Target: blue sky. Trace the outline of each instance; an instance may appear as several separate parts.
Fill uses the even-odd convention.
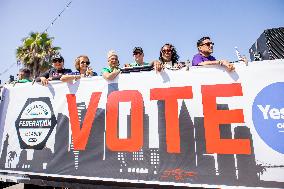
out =
[[[284,27],[284,0],[278,0],[178,0],[172,1],[164,0],[73,0],[70,6],[48,31],[49,35],[54,38],[54,45],[62,48],[61,53],[65,59],[65,67],[74,69],[74,60],[78,55],[85,54],[89,56],[93,69],[99,73],[101,69],[107,65],[106,57],[108,50],[112,49],[116,50],[119,56],[121,65],[132,62],[132,48],[139,45],[144,49],[145,60],[149,62],[158,58],[161,46],[165,43],[171,43],[175,45],[181,61],[190,60],[197,53],[196,42],[201,36],[210,36],[215,44],[214,49],[214,56],[219,59],[227,59],[231,61],[238,59],[235,54],[234,47],[238,46],[240,52],[249,58],[248,50],[265,29]],[[15,65],[9,69],[8,68],[16,62],[15,49],[22,44],[21,40],[31,32],[43,32],[57,15],[62,11],[71,0],[0,0],[0,34],[1,48],[0,79],[5,82],[11,75],[16,75],[19,67]],[[2,73],[7,69],[6,73]]]

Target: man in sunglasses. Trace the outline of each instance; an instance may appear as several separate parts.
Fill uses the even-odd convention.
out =
[[[64,75],[71,73],[73,71],[70,69],[65,69],[64,66],[64,59],[61,55],[55,54],[57,55],[53,55],[51,59],[53,67],[50,69],[43,73],[38,77],[36,79],[37,82],[41,82],[41,84],[45,86],[48,85],[48,82],[54,80],[60,80],[60,78]]]
[[[127,67],[142,66],[146,66],[150,64],[145,62],[144,61],[144,56],[143,49],[140,47],[135,47],[133,50],[133,54],[134,62],[128,65]]]
[[[226,60],[216,60],[216,58],[210,54],[214,53],[213,52],[213,48],[214,44],[213,41],[212,43],[210,37],[203,37],[197,41],[197,46],[199,53],[194,56],[192,62],[192,66],[196,66],[213,65],[220,65],[226,67],[228,71],[232,71],[235,69],[234,65],[229,62]]]

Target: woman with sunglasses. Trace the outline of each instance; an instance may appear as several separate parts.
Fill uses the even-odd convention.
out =
[[[36,79],[37,82],[41,82],[41,84],[45,86],[48,85],[48,82],[54,80],[60,80],[62,76],[72,72],[72,70],[70,69],[65,69],[64,66],[64,59],[61,55],[57,54],[55,55],[53,55],[51,59],[53,67],[50,69],[43,73],[38,77]]]
[[[172,69],[180,69],[185,66],[184,65],[178,62],[179,58],[179,56],[175,48],[172,44],[167,43],[163,45],[160,51],[160,55],[159,60],[153,61],[154,68],[156,71],[160,71],[165,68]]]
[[[194,56],[192,62],[192,66],[196,66],[213,65],[220,65],[226,67],[226,68],[228,71],[232,71],[235,69],[233,64],[226,60],[216,60],[216,58],[210,54],[214,53],[213,52],[213,48],[214,44],[213,41],[212,43],[210,37],[203,37],[197,41],[197,46],[199,53]]]
[[[94,73],[92,69],[89,65],[91,64],[90,63],[88,56],[84,55],[79,55],[75,60],[75,67],[77,71],[76,72],[68,73],[67,75],[63,75],[61,78],[61,81],[66,82],[74,80],[77,80],[83,77],[89,77],[96,76],[97,74],[95,71]]]

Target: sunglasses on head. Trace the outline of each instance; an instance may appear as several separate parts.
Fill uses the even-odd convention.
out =
[[[52,62],[54,63],[58,62],[61,63],[62,61],[62,59],[56,58],[57,59],[53,59]]]
[[[201,46],[205,45],[208,46],[212,45],[213,47],[214,43],[212,42],[206,42],[208,43],[204,43],[199,46]]]
[[[87,62],[83,61],[79,63],[81,64],[85,64],[89,65],[91,63],[89,61],[85,61]]]

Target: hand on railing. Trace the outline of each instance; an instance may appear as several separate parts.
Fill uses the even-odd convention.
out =
[[[222,66],[226,67],[227,70],[230,71],[230,72],[235,70],[235,68],[233,64],[226,60],[219,60],[219,64]]]
[[[164,68],[163,64],[159,61],[157,60],[156,60],[152,62],[152,64],[154,68],[156,71],[157,72],[159,72],[163,70]]]

